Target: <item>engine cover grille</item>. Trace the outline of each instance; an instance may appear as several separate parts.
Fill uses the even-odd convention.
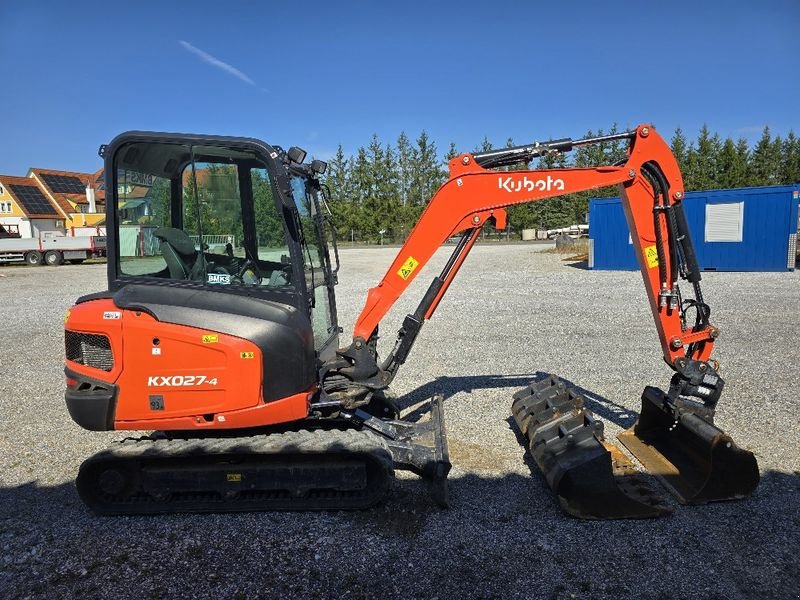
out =
[[[71,361],[108,372],[113,369],[114,363],[109,338],[103,335],[65,331],[65,344],[66,358]]]

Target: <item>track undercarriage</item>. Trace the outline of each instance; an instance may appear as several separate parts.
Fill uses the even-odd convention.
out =
[[[80,468],[76,484],[81,499],[97,514],[104,515],[291,510],[357,510],[369,508],[384,499],[390,493],[395,468],[413,471],[428,481],[435,501],[441,505],[447,503],[446,478],[450,467],[442,415],[441,396],[431,401],[431,420],[421,424],[381,420],[361,410],[344,414],[334,423],[314,423],[316,428],[230,437],[182,437],[178,434],[161,434],[119,442],[86,460]]]

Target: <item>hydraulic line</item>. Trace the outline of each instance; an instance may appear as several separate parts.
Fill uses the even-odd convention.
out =
[[[687,274],[684,278],[693,284],[695,296],[695,304],[698,316],[697,326],[709,324],[710,309],[704,302],[700,284],[701,278],[700,271],[691,241],[688,224],[682,204],[679,202],[671,206],[669,213],[668,228],[671,224],[674,228],[670,233],[673,247],[681,249],[685,262],[684,270]],[[660,169],[656,168],[655,175],[660,181],[663,189],[668,190],[668,185],[664,176]],[[664,201],[668,201],[666,196]]]
[[[669,203],[669,185],[660,168],[657,164],[652,161],[644,164],[642,169],[646,169],[651,178],[658,184],[654,189],[656,193],[656,203],[660,212],[664,212],[669,242],[668,248],[670,253],[671,273],[671,282],[674,285],[678,277],[678,255],[677,250],[678,246],[674,216],[672,214],[672,208]],[[658,203],[659,195],[662,200]]]
[[[659,186],[654,177],[649,166],[649,163],[645,163],[642,167],[642,172],[654,190],[654,206],[653,211],[654,229],[656,244],[656,249],[658,258],[659,278],[660,290],[666,289],[667,284],[667,276],[660,215],[661,209],[659,202],[660,193],[659,192]]]

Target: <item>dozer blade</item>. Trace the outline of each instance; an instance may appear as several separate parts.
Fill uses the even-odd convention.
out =
[[[531,455],[566,512],[582,519],[650,518],[663,516],[671,512],[661,497],[635,469],[631,463],[620,450],[603,442],[603,423],[595,418],[584,405],[583,397],[574,389],[570,389],[557,377],[551,376],[515,393],[512,413],[519,428],[528,441]]]
[[[730,437],[710,422],[691,412],[680,413],[677,420],[665,405],[666,394],[659,389],[647,386],[642,394],[642,409],[638,420],[632,428],[618,435],[618,439],[642,464],[648,471],[657,477],[682,504],[703,504],[709,502],[744,498],[754,491],[760,479],[756,458],[752,453],[737,446]]]
[[[429,400],[427,407],[430,418],[424,421],[414,422],[402,420],[383,421],[360,410],[356,410],[352,416],[381,437],[391,453],[395,468],[414,472],[427,482],[432,499],[439,507],[447,508],[449,504],[447,477],[451,468],[444,419],[443,396],[438,393]]]

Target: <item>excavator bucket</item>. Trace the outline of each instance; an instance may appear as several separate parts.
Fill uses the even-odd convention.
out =
[[[666,408],[664,391],[649,386],[643,391],[640,417],[633,427],[617,436],[619,440],[682,504],[699,504],[748,497],[755,489],[760,479],[757,461],[752,453],[737,446],[730,437],[708,420],[690,412],[681,413],[676,417]]]
[[[519,430],[527,439],[531,455],[566,512],[579,518],[590,519],[651,518],[668,514],[671,510],[635,469],[622,452],[603,442],[603,425],[584,405],[583,397],[574,389],[569,389],[563,381],[552,375],[515,393],[511,411]]]

